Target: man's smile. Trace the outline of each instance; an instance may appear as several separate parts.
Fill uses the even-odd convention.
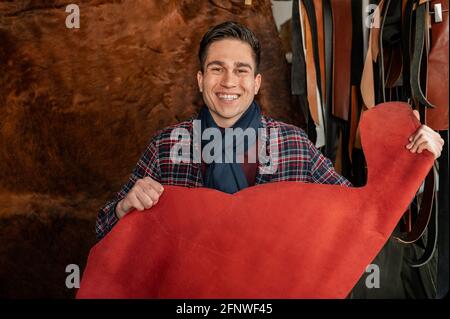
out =
[[[216,95],[220,100],[227,101],[232,101],[236,100],[241,96],[238,94],[222,93],[218,92],[220,93],[216,93]]]

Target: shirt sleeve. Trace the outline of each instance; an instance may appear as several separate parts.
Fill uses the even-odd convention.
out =
[[[100,239],[104,237],[113,227],[119,220],[116,214],[115,209],[118,202],[124,198],[134,185],[137,180],[148,176],[157,181],[160,182],[160,170],[158,158],[158,153],[157,138],[153,137],[150,141],[145,151],[142,155],[127,182],[120,191],[115,194],[115,196],[100,209],[97,218],[95,227],[97,238]]]
[[[307,142],[311,159],[311,176],[312,182],[316,183],[325,184],[331,184],[352,187],[352,184],[345,178],[336,172],[331,161],[327,158],[308,140]]]

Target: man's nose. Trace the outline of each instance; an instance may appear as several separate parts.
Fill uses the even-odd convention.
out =
[[[226,71],[224,73],[220,84],[224,87],[228,88],[235,87],[237,84],[237,76],[231,71]]]

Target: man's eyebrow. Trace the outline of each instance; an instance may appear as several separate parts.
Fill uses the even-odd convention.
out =
[[[224,67],[225,65],[225,63],[221,61],[217,60],[216,60],[209,62],[206,66],[207,68],[212,65],[218,65]],[[233,64],[235,65],[233,66],[238,67],[246,67],[252,70],[252,66],[250,64],[242,62],[237,62]]]
[[[210,62],[205,66],[208,67],[211,65],[217,65],[224,66],[225,64],[224,62],[216,60]]]
[[[234,64],[236,65],[234,66],[239,67],[246,67],[250,69],[251,70],[252,70],[252,66],[250,64],[242,62],[238,62]]]

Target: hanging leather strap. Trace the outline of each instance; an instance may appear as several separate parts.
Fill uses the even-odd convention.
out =
[[[382,97],[381,102],[386,102],[385,89],[386,89],[385,80],[384,56],[383,41],[383,35],[384,27],[386,20],[386,16],[389,9],[390,8],[391,0],[386,0],[386,2],[383,9],[384,9],[384,13],[382,16],[381,23],[380,32],[378,40],[380,60],[379,64],[380,74],[380,79],[381,83],[380,87],[381,91],[381,95],[380,96]]]
[[[412,29],[414,2],[416,0],[405,0],[402,19],[402,54],[403,66],[404,64],[402,75],[403,79],[402,94],[402,100],[407,101],[411,98],[411,86],[409,85],[410,81],[410,59],[411,45],[412,41],[411,39],[413,34]]]
[[[435,166],[428,174],[425,180],[423,195],[416,221],[409,232],[404,232],[399,236],[395,238],[400,242],[406,244],[419,243],[418,240],[424,236],[426,230],[428,230],[427,235],[427,239],[425,249],[422,255],[416,260],[407,260],[408,265],[412,267],[421,267],[430,261],[436,251],[438,240],[438,205],[437,198],[435,198],[436,191],[435,170]]]
[[[431,43],[427,69],[427,90],[426,90],[428,101],[433,104],[436,108],[426,108],[427,125],[436,130],[448,130],[449,126],[449,89],[448,85],[449,73],[449,11],[448,13],[449,5],[448,0],[433,0],[431,3],[432,14],[431,25]],[[433,17],[439,13],[434,11],[437,4],[441,4],[442,21],[437,23]]]
[[[323,100],[322,87],[322,83],[320,65],[317,24],[315,9],[314,5],[313,0],[303,0],[304,7],[309,23],[311,39],[311,45],[314,63],[315,74],[316,80],[316,93],[315,91],[317,102],[317,117],[318,121],[316,126],[317,136],[316,147],[320,147],[325,145],[326,129],[327,124],[325,116],[326,112],[324,108]]]
[[[361,87],[361,94],[363,102],[363,110],[372,108],[375,104],[375,94],[374,81],[373,64],[377,59],[379,51],[378,43],[379,35],[379,28],[377,28],[381,23],[381,11],[384,4],[384,0],[381,0],[374,13],[374,21],[372,26],[369,32],[369,43],[366,56],[362,75],[360,89]]]
[[[435,107],[427,99],[422,89],[421,82],[421,68],[424,49],[425,39],[425,33],[428,33],[427,22],[428,6],[428,2],[420,0],[419,1],[416,6],[416,17],[415,21],[414,42],[414,47],[411,64],[411,76],[410,81],[412,97],[416,104],[420,103],[421,104],[427,107]]]
[[[352,85],[351,90],[351,96],[350,127],[349,139],[348,148],[348,152],[350,161],[352,161],[353,147],[354,149],[356,137],[358,124],[359,120],[358,104],[357,87],[354,85]]]
[[[384,62],[383,66],[385,75],[384,86],[386,93],[393,91],[391,89],[402,83],[400,81],[403,66],[402,59],[401,42],[402,22],[401,24],[402,14],[402,1],[390,1],[385,7],[385,12],[383,21],[381,27],[381,32],[380,36],[383,48],[385,49],[379,51],[383,58]],[[392,100],[392,96],[390,95],[385,98],[388,100]]]
[[[439,187],[438,200],[439,204],[438,211],[438,254],[437,298],[443,298],[448,294],[449,288],[449,195],[449,150],[448,146],[449,140],[449,133],[447,129],[446,131],[439,132],[444,141],[444,145],[441,156],[438,160],[439,166],[439,174],[441,177],[439,180]]]
[[[311,32],[310,32],[312,40],[312,47],[316,74],[317,84],[318,91],[320,96],[322,97],[322,83],[320,67],[319,48],[319,44],[317,28],[317,23],[314,3],[313,0],[303,0],[304,7],[307,15]]]
[[[332,10],[330,0],[323,0],[323,21],[324,43],[325,65],[325,97],[324,101],[327,106],[326,111],[327,114],[331,114],[332,96],[332,89],[333,83],[332,79],[333,73],[333,22]]]
[[[333,20],[331,2],[330,0],[323,0],[322,5],[323,19],[325,62],[325,77],[324,108],[324,118],[326,118],[326,144],[323,152],[325,156],[335,163],[337,156],[338,134],[338,126],[335,119],[332,115],[333,103],[333,94],[332,96],[333,81]]]
[[[419,213],[416,221],[412,227],[411,232],[404,232],[395,238],[400,242],[406,244],[414,243],[416,241],[423,235],[427,227],[430,220],[433,208],[433,204],[435,193],[435,174],[433,168],[428,174],[425,180],[424,189],[421,202],[420,207]]]
[[[291,93],[294,95],[299,95],[303,97],[307,95],[306,80],[306,67],[303,43],[302,31],[300,15],[299,10],[299,0],[294,0],[292,10],[292,39],[291,43],[292,51],[292,59],[291,82]]]
[[[325,64],[325,49],[324,47],[325,43],[325,39],[323,17],[323,9],[322,0],[314,0],[314,8],[316,21],[317,31],[317,42],[319,62],[321,86],[321,91],[320,89],[321,94],[322,104],[326,104],[326,87]]]
[[[349,116],[351,83],[350,77],[351,63],[352,34],[351,0],[331,1],[333,20],[333,64],[334,68],[333,75],[333,115],[343,120],[347,121]]]
[[[311,28],[308,16],[304,5],[302,1],[300,1],[300,12],[301,24],[303,32],[304,45],[306,68],[307,88],[307,92],[309,108],[311,116],[315,124],[319,125],[318,111],[317,88],[317,80],[316,69],[314,59],[313,41],[311,32]]]

